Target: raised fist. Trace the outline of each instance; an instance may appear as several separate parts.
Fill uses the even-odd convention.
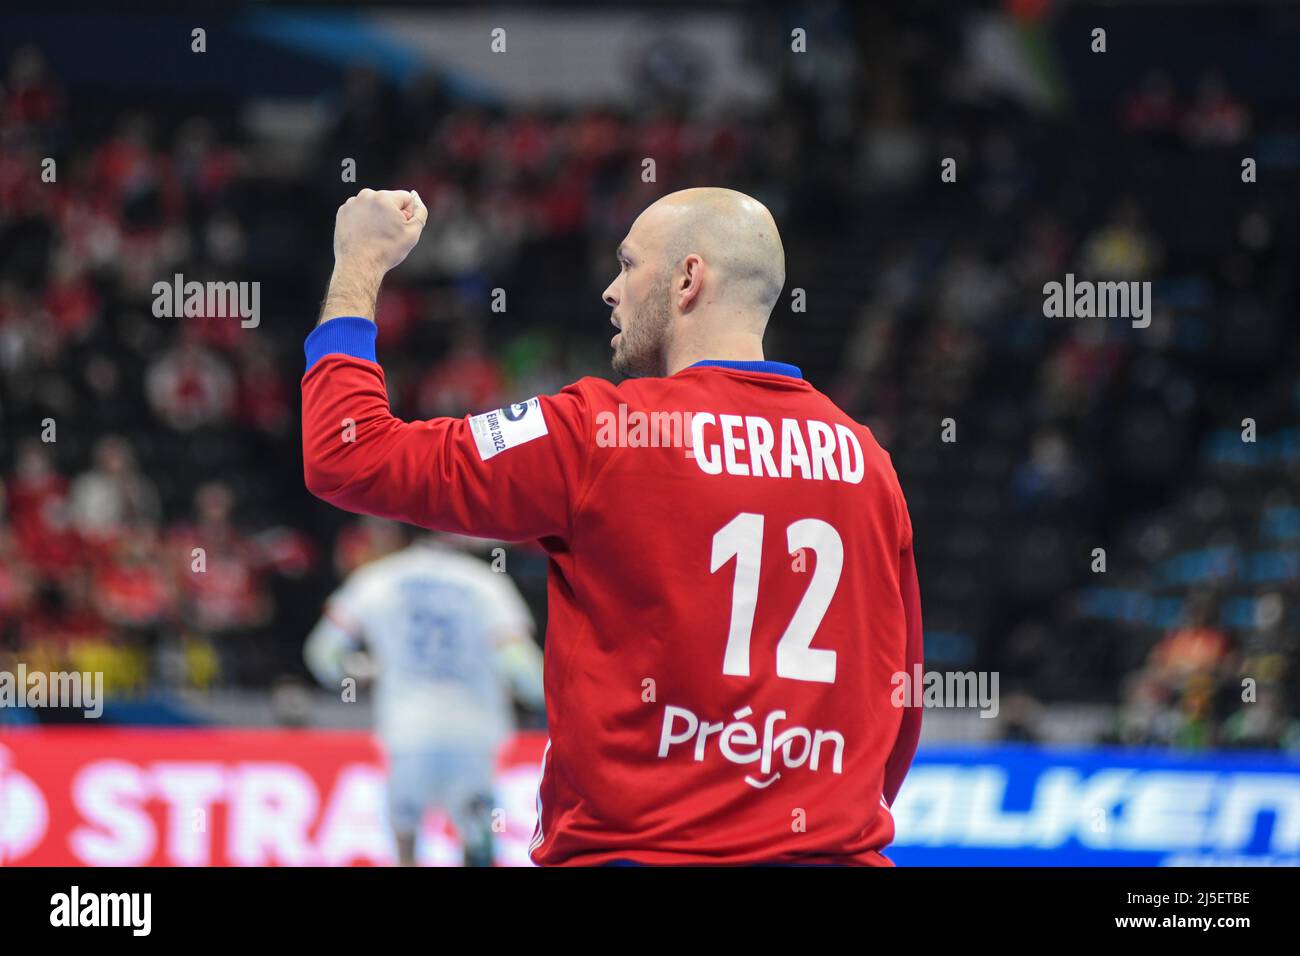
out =
[[[375,190],[366,188],[347,200],[337,211],[334,238],[335,265],[345,262],[374,268],[386,272],[402,262],[417,242],[427,219],[427,209],[416,192],[400,190]]]

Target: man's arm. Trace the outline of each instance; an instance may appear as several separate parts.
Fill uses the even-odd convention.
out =
[[[333,690],[337,690],[343,678],[350,676],[367,679],[371,676],[369,667],[362,668],[364,643],[339,615],[328,608],[308,637],[304,645],[304,661],[320,685]]]
[[[533,710],[545,711],[542,651],[526,631],[496,632],[494,636],[495,645],[492,658],[492,668],[498,679],[508,688],[515,699]]]
[[[341,206],[335,229],[335,266],[321,321],[305,343],[308,367],[302,381],[302,422],[305,484],[312,493],[345,510],[399,520],[431,529],[509,540],[568,536],[572,508],[583,480],[590,438],[589,408],[580,386],[483,415],[404,422],[391,414],[384,376],[375,356],[376,327],[373,320],[378,289],[385,272],[403,260],[417,239],[426,213],[415,194],[365,191]]]
[[[480,576],[479,613],[492,654],[492,667],[499,681],[508,688],[517,701],[537,711],[545,711],[542,651],[532,638],[535,627],[533,617],[517,587],[508,575],[494,572],[483,567]]]

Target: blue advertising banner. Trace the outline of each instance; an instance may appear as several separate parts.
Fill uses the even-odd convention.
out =
[[[1020,745],[921,749],[893,808],[897,838],[886,854],[899,865],[1066,866],[1300,866],[1300,759],[1276,753],[1196,753],[1111,749],[1049,749]]]

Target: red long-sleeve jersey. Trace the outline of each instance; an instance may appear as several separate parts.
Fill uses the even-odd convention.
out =
[[[652,864],[792,862],[890,865],[882,851],[893,838],[892,803],[917,747],[921,710],[895,706],[896,677],[921,661],[921,618],[909,516],[889,458],[865,427],[851,420],[788,365],[772,362],[703,362],[666,377],[612,383],[595,378],[484,415],[406,422],[391,416],[383,372],[374,357],[375,325],[347,316],[322,324],[307,341],[308,369],[302,381],[304,469],[310,491],[341,508],[435,529],[507,540],[537,539],[549,555],[549,608],[544,673],[549,731],[531,857],[538,864],[594,864],[622,860]]]

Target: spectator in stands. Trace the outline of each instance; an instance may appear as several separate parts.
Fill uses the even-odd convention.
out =
[[[1183,622],[1169,631],[1151,652],[1148,662],[1154,676],[1167,686],[1178,689],[1185,688],[1194,681],[1214,674],[1229,651],[1229,643],[1225,634],[1217,622],[1217,601],[1213,595],[1204,593],[1194,596],[1188,603]]]
[[[255,542],[241,531],[233,522],[234,495],[228,486],[219,482],[209,482],[200,487],[194,496],[194,520],[175,527],[169,537],[184,620],[200,632],[214,635],[257,628],[269,620],[273,608],[260,571],[260,558]]]
[[[111,554],[97,564],[92,581],[95,605],[101,616],[122,631],[154,637],[170,621],[175,610],[175,594],[171,578],[166,572],[156,530],[150,526],[139,526],[116,542]]]
[[[1019,466],[1014,476],[1012,488],[1015,502],[1019,510],[1063,514],[1077,513],[1086,489],[1086,474],[1075,458],[1073,447],[1064,433],[1058,429],[1044,428],[1034,438],[1029,458]]]
[[[177,431],[189,431],[201,426],[225,424],[229,419],[235,407],[235,378],[227,365],[213,353],[188,336],[182,335],[178,344],[155,360],[146,373],[146,392],[156,417]]]
[[[20,550],[19,544],[9,524],[4,480],[0,480],[0,645],[5,636],[27,612],[32,600],[35,588],[32,573]]]
[[[19,448],[15,474],[8,490],[11,524],[20,549],[39,575],[54,577],[78,564],[80,560],[80,543],[69,514],[67,480],[56,471],[48,444],[29,438]]]
[[[1126,676],[1122,702],[1118,713],[1116,743],[1128,746],[1168,746],[1173,740],[1178,724],[1178,715],[1172,705],[1173,695],[1163,683],[1146,670],[1140,670]]]
[[[1038,743],[1042,740],[1039,725],[1042,718],[1042,704],[1030,695],[1022,693],[1009,694],[1003,702],[1000,713],[1002,719],[997,721],[1001,740],[1012,743]]]
[[[1175,128],[1180,118],[1180,108],[1174,83],[1167,71],[1160,69],[1152,69],[1146,73],[1139,87],[1124,97],[1121,108],[1121,121],[1127,129],[1134,132],[1155,134],[1167,132]]]
[[[65,107],[65,96],[59,85],[49,73],[44,55],[39,49],[29,46],[16,50],[12,56],[5,79],[2,122],[5,129],[19,133],[50,134],[55,123],[62,118]]]
[[[1172,742],[1174,746],[1185,749],[1198,750],[1210,749],[1216,745],[1218,735],[1213,706],[1213,681],[1209,673],[1199,672],[1191,676],[1182,690],[1178,712],[1178,718]]]
[[[142,526],[155,526],[161,517],[158,494],[152,482],[139,471],[129,443],[120,436],[111,435],[98,440],[94,450],[94,466],[77,477],[70,488],[71,510],[74,526],[84,542],[96,548],[110,545],[128,530]]]
[[[1294,752],[1300,751],[1300,723],[1287,715],[1281,688],[1273,683],[1261,683],[1255,688],[1256,696],[1254,700],[1241,701],[1237,709],[1224,722],[1221,743],[1226,746],[1244,749],[1282,749]]]
[[[1160,245],[1145,227],[1142,214],[1136,202],[1128,198],[1117,205],[1110,221],[1089,236],[1082,245],[1078,270],[1081,274],[1080,278],[1096,281],[1113,280],[1149,280],[1159,265],[1162,257]]]
[[[1193,146],[1210,147],[1226,147],[1241,143],[1249,133],[1251,124],[1250,115],[1244,104],[1231,93],[1222,74],[1214,71],[1202,77],[1198,85],[1196,97],[1185,118],[1183,125],[1184,135]]]
[[[365,515],[342,529],[335,540],[333,563],[337,578],[341,580],[362,565],[378,559],[400,549],[405,543],[402,526],[398,523]]]
[[[466,323],[459,329],[453,349],[443,360],[432,367],[418,385],[417,405],[419,418],[428,418],[447,415],[459,417],[468,413],[478,413],[500,407],[503,401],[505,381],[500,364],[484,347],[481,329],[477,324]]]
[[[280,437],[285,434],[291,416],[286,384],[275,356],[259,339],[252,338],[242,354],[239,375],[238,420],[241,425],[271,437]]]

